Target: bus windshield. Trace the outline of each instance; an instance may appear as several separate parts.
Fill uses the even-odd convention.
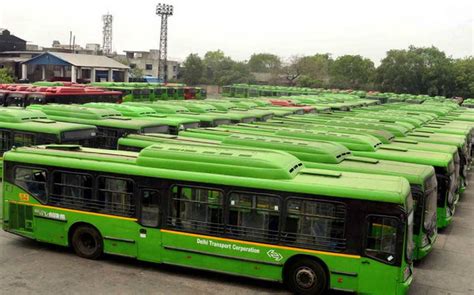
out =
[[[437,204],[437,188],[436,179],[433,175],[433,177],[429,179],[425,185],[426,193],[424,212],[424,227],[428,234],[431,235],[432,231],[436,229],[437,215],[436,216]]]
[[[61,138],[63,143],[64,142],[73,141],[77,140],[88,139],[95,136],[96,134],[96,130],[94,129],[86,129],[84,130],[78,130],[68,131],[62,132]]]

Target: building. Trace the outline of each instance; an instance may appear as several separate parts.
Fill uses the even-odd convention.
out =
[[[99,44],[91,43],[86,44],[85,48],[81,46],[78,44],[61,44],[58,40],[54,40],[51,47],[47,47],[43,48],[44,53],[45,52],[55,52],[74,53],[78,54],[97,55],[101,55],[102,51]]]
[[[85,49],[92,52],[96,54],[100,54],[102,53],[101,49],[101,45],[97,43],[87,43]]]
[[[0,28],[0,52],[9,51],[22,51],[26,50],[26,41],[11,34],[9,30]]]
[[[129,78],[129,67],[106,56],[98,55],[79,54],[59,52],[45,52],[26,60],[21,63],[21,80],[28,81],[50,80],[57,81],[86,82],[109,81],[123,81],[128,82]]]
[[[21,76],[21,63],[30,59],[35,56],[43,53],[39,51],[5,51],[0,53],[0,68],[4,68],[9,70],[12,74],[15,80],[19,80]]]
[[[142,71],[144,76],[152,76],[156,77],[158,75],[159,65],[159,50],[153,49],[149,51],[125,51],[125,57],[131,69],[138,69]],[[177,80],[179,73],[179,62],[170,60],[168,60],[167,63],[167,68],[166,66],[168,80]]]

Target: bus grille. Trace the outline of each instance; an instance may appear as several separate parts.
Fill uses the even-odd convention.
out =
[[[9,228],[19,230],[31,232],[33,231],[32,222],[33,217],[32,210],[31,206],[20,205],[11,203],[9,205]]]

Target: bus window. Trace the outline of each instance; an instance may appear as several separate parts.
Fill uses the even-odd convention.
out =
[[[179,186],[174,186],[172,189],[172,198],[171,211],[169,223],[171,226],[181,229],[217,234],[223,228],[223,195],[221,191],[204,188],[200,188]]]
[[[0,152],[2,153],[7,151],[11,149],[11,132],[9,131],[4,130],[0,131]]]
[[[398,220],[392,217],[376,216],[368,216],[367,221],[368,226],[367,237],[366,254],[371,257],[381,260],[387,263],[391,263],[395,262]]]
[[[96,137],[97,146],[98,148],[111,149],[116,149],[118,139],[123,134],[117,130],[113,129],[98,127],[99,132],[97,139]]]
[[[294,243],[303,246],[320,249],[336,251],[341,251],[345,249],[345,240],[344,236],[346,210],[345,205],[336,203],[297,199],[290,199],[287,203],[287,213],[285,230],[282,233],[283,241],[290,243]]]
[[[15,132],[14,134],[13,141],[13,145],[17,147],[26,146],[30,146],[35,144],[35,140],[34,135],[30,134],[23,133],[19,132]]]
[[[46,183],[47,177],[46,170],[26,167],[15,167],[15,184],[23,189],[43,203],[45,203],[47,199],[46,187]]]
[[[103,206],[103,212],[106,213],[123,216],[132,217],[135,215],[135,203],[133,199],[134,191],[133,186],[133,182],[130,180],[122,179],[111,177],[104,177],[99,177],[98,196],[98,200]]]
[[[63,207],[81,209],[87,208],[93,210],[98,208],[92,201],[92,197],[93,179],[91,175],[55,171],[53,174],[53,182],[51,195],[49,199],[49,203]]]
[[[231,193],[229,196],[229,204],[230,208],[228,226],[228,233],[235,236],[239,236],[250,239],[278,240],[278,230],[280,210],[280,198],[275,196],[260,195],[248,193]]]
[[[158,227],[160,218],[159,197],[159,192],[155,190],[145,189],[141,191],[141,224],[145,226],[154,227]]]

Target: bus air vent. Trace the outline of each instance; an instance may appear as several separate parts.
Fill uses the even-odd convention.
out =
[[[50,144],[45,146],[46,149],[63,150],[73,151],[77,151],[81,150],[81,146],[80,145],[68,144]]]
[[[334,171],[329,170],[311,169],[303,169],[300,173],[312,175],[319,176],[331,177],[338,178],[342,176],[342,173]]]

